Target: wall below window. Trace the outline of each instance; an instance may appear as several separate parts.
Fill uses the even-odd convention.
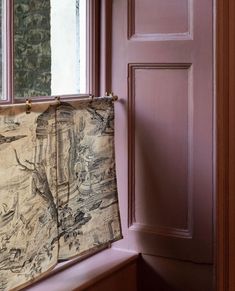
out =
[[[47,278],[27,288],[27,291],[43,291],[47,290],[54,291],[83,290],[92,291],[137,291],[137,270],[138,256],[136,253],[117,250],[111,248],[103,251],[76,264],[76,260],[69,262],[70,266],[66,268],[66,263],[61,263],[62,266],[58,265],[53,273]]]
[[[195,264],[191,262],[186,262],[153,256],[143,255],[139,262],[140,267],[138,277],[140,290],[146,291],[144,290],[152,291],[156,290],[163,291],[206,291],[213,290],[213,266],[208,264]]]

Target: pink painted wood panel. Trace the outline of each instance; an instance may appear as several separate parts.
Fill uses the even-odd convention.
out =
[[[153,34],[184,33],[189,32],[190,26],[190,0],[144,0],[131,0],[130,3],[131,14],[133,18],[132,20],[133,26],[133,32],[138,35],[142,34],[146,35]]]
[[[191,235],[191,217],[192,213],[191,208],[191,176],[192,164],[191,166],[192,143],[191,139],[192,133],[192,113],[190,109],[192,98],[190,94],[190,64],[176,67],[173,65],[163,66],[155,64],[151,66],[145,65],[133,67],[130,81],[130,85],[133,89],[131,97],[135,105],[133,109],[135,128],[133,132],[134,137],[134,153],[131,160],[135,162],[133,170],[134,182],[133,187],[134,197],[134,219],[133,223],[149,226],[152,230],[157,232],[159,228],[163,228],[168,229],[168,232],[181,231],[188,231],[188,235]]]
[[[58,291],[81,290],[97,290],[92,288],[92,286],[102,286],[112,285],[119,276],[127,277],[126,270],[130,277],[130,283],[128,286],[131,288],[126,290],[135,290],[136,284],[136,266],[138,259],[138,254],[132,252],[121,251],[110,248],[96,254],[77,263],[75,258],[74,262],[70,262],[69,266],[65,267],[65,265],[69,262],[59,263],[64,266],[57,266],[58,270],[53,272],[44,279],[37,282],[31,286],[23,289],[29,291]],[[120,281],[119,290],[125,290],[120,287],[123,282]],[[111,290],[111,286],[108,288],[102,290]]]
[[[167,259],[165,258],[143,255],[139,263],[140,266],[139,271],[139,280],[140,290],[147,291],[204,291],[210,291],[214,290],[213,281],[213,269],[212,265],[207,265],[195,264],[191,262],[185,262]]]
[[[112,89],[119,97],[119,101],[116,105],[116,148],[118,183],[120,198],[124,240],[116,244],[116,247],[134,249],[146,254],[202,263],[213,263],[213,94],[213,0],[175,1],[177,8],[170,11],[162,10],[161,33],[156,19],[152,16],[161,5],[167,5],[169,10],[173,1],[136,1],[113,0],[112,53]],[[188,38],[183,34],[184,30],[173,21],[164,32],[166,18],[174,14],[173,20],[179,17],[180,9],[187,12],[187,20]],[[177,38],[168,34],[170,25],[176,27]],[[154,35],[149,39],[148,33],[153,34],[164,33],[167,37],[163,38]],[[132,38],[133,27],[143,33]],[[142,31],[141,21],[150,22]],[[139,24],[133,24],[133,19],[139,19]],[[142,15],[147,14],[142,18],[137,18],[136,13]],[[151,11],[147,7],[151,3]]]
[[[105,278],[97,282],[90,287],[83,290],[88,291],[103,291],[107,290],[118,291],[122,290],[129,291],[137,291],[137,261],[133,262],[127,266],[115,272],[114,272]],[[75,289],[76,291],[80,290],[80,291],[83,289],[77,288],[79,289]]]

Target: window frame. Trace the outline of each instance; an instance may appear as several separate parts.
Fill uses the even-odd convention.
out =
[[[86,35],[87,41],[86,45],[87,61],[87,70],[86,74],[87,80],[87,93],[83,94],[74,94],[58,95],[62,99],[74,99],[86,97],[90,95],[99,95],[100,81],[99,75],[100,65],[100,0],[87,0],[87,22]],[[5,82],[4,83],[5,88],[4,93],[6,99],[0,101],[1,105],[24,103],[26,98],[14,98],[14,41],[13,37],[14,27],[14,19],[13,8],[14,0],[5,0],[5,18],[5,30],[3,34],[5,58],[4,59],[4,73],[3,71]],[[34,96],[28,98],[33,102],[41,102],[50,100],[54,100],[55,95],[51,96]]]
[[[112,80],[111,75],[112,69],[112,45],[112,1],[108,0],[87,0],[87,77],[87,86],[88,94],[59,95],[62,100],[72,100],[94,96],[100,96],[107,92],[112,92]],[[13,30],[14,26],[13,11],[13,6],[14,0],[5,0],[6,8],[6,13],[5,42],[6,43],[4,48],[7,62],[5,65],[6,93],[6,100],[0,100],[0,106],[26,103],[25,102],[26,98],[14,99],[14,86],[13,82],[14,64],[14,55]],[[112,245],[108,244],[101,247],[95,251],[58,264],[49,272],[31,283],[26,284],[25,288],[33,288],[36,284],[38,286],[50,277],[62,272],[75,265],[111,247]],[[53,101],[55,96],[40,96],[29,98],[33,102],[37,103]]]
[[[60,95],[59,97],[63,100],[72,100],[94,96],[102,96],[106,94],[106,92],[112,92],[112,44],[112,9],[113,3],[109,0],[87,0],[87,76],[87,89],[89,93],[87,94]],[[5,75],[6,81],[6,100],[0,100],[0,106],[19,104],[25,103],[26,98],[14,99],[14,86],[13,82],[14,64],[13,60],[14,55],[13,30],[14,26],[13,11],[13,6],[14,0],[5,0],[6,8],[6,19],[5,36],[5,49],[7,64],[4,64],[6,73]],[[106,250],[110,248],[111,244],[107,244],[94,251],[64,262],[59,263],[51,270],[46,274],[32,282],[27,283],[24,288],[34,288],[34,286],[40,289],[43,284],[48,278],[64,272],[70,268]],[[40,96],[29,98],[34,103],[53,101],[55,96]]]

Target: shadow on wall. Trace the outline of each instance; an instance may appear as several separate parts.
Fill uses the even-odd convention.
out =
[[[138,291],[179,291],[179,290],[169,285],[165,280],[149,263],[141,256],[139,260],[138,271]]]
[[[139,260],[138,271],[138,281],[139,291],[206,291],[213,290],[213,280],[210,279],[213,278],[213,269],[210,265],[204,264],[194,264],[190,262],[181,261],[147,255],[142,255]]]
[[[134,164],[135,185],[133,187],[135,199],[133,208],[137,226],[143,224],[143,229],[135,231],[135,242],[138,250],[143,253],[139,261],[138,278],[139,291],[206,291],[213,290],[213,267],[209,264],[198,264],[192,262],[194,257],[200,252],[199,248],[199,244],[195,244],[193,249],[187,245],[187,239],[174,237],[174,233],[170,232],[176,230],[187,230],[190,226],[189,210],[188,179],[188,142],[187,127],[183,133],[179,130],[176,130],[169,125],[167,130],[165,130],[165,124],[159,120],[155,121],[155,116],[144,116],[139,111],[135,118],[135,152],[132,157]],[[206,169],[202,169],[200,175],[200,184],[204,186],[207,182]],[[163,235],[161,235],[161,229],[163,229]],[[187,261],[188,258],[192,258],[191,260]]]
[[[162,121],[155,117],[149,116],[138,116],[136,118],[136,154],[135,158],[136,162],[136,177],[142,177],[139,182],[136,180],[136,194],[143,197],[139,199],[145,200],[146,208],[141,214],[141,218],[149,225],[183,229],[188,227],[188,187],[187,183],[188,177],[188,143],[187,128],[182,131],[170,124],[166,124]]]

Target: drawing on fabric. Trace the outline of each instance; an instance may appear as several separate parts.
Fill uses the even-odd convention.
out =
[[[1,159],[0,168],[0,291],[17,290],[21,286],[34,281],[53,267],[59,259],[63,260],[92,251],[121,238],[116,179],[114,149],[114,110],[112,100],[105,99],[91,101],[76,101],[68,103],[62,102],[60,106],[35,105],[34,111],[26,115],[24,106],[11,106],[0,109],[0,155]]]
[[[55,161],[55,109],[45,111],[46,107],[42,106],[41,112],[46,111],[48,119],[44,121],[45,133],[43,136],[38,130],[38,124],[40,121],[40,113],[33,113],[26,115],[24,106],[19,107],[8,107],[0,110],[0,155],[1,159],[0,168],[0,266],[0,290],[10,290],[39,276],[55,265],[57,261],[58,250],[57,213],[55,202]]]
[[[64,259],[72,257],[121,238],[117,193],[114,151],[114,108],[111,100],[97,100],[92,102],[84,101],[69,103],[62,103],[57,110],[57,153],[59,162],[57,171],[58,187],[58,205],[59,227],[59,258]]]

